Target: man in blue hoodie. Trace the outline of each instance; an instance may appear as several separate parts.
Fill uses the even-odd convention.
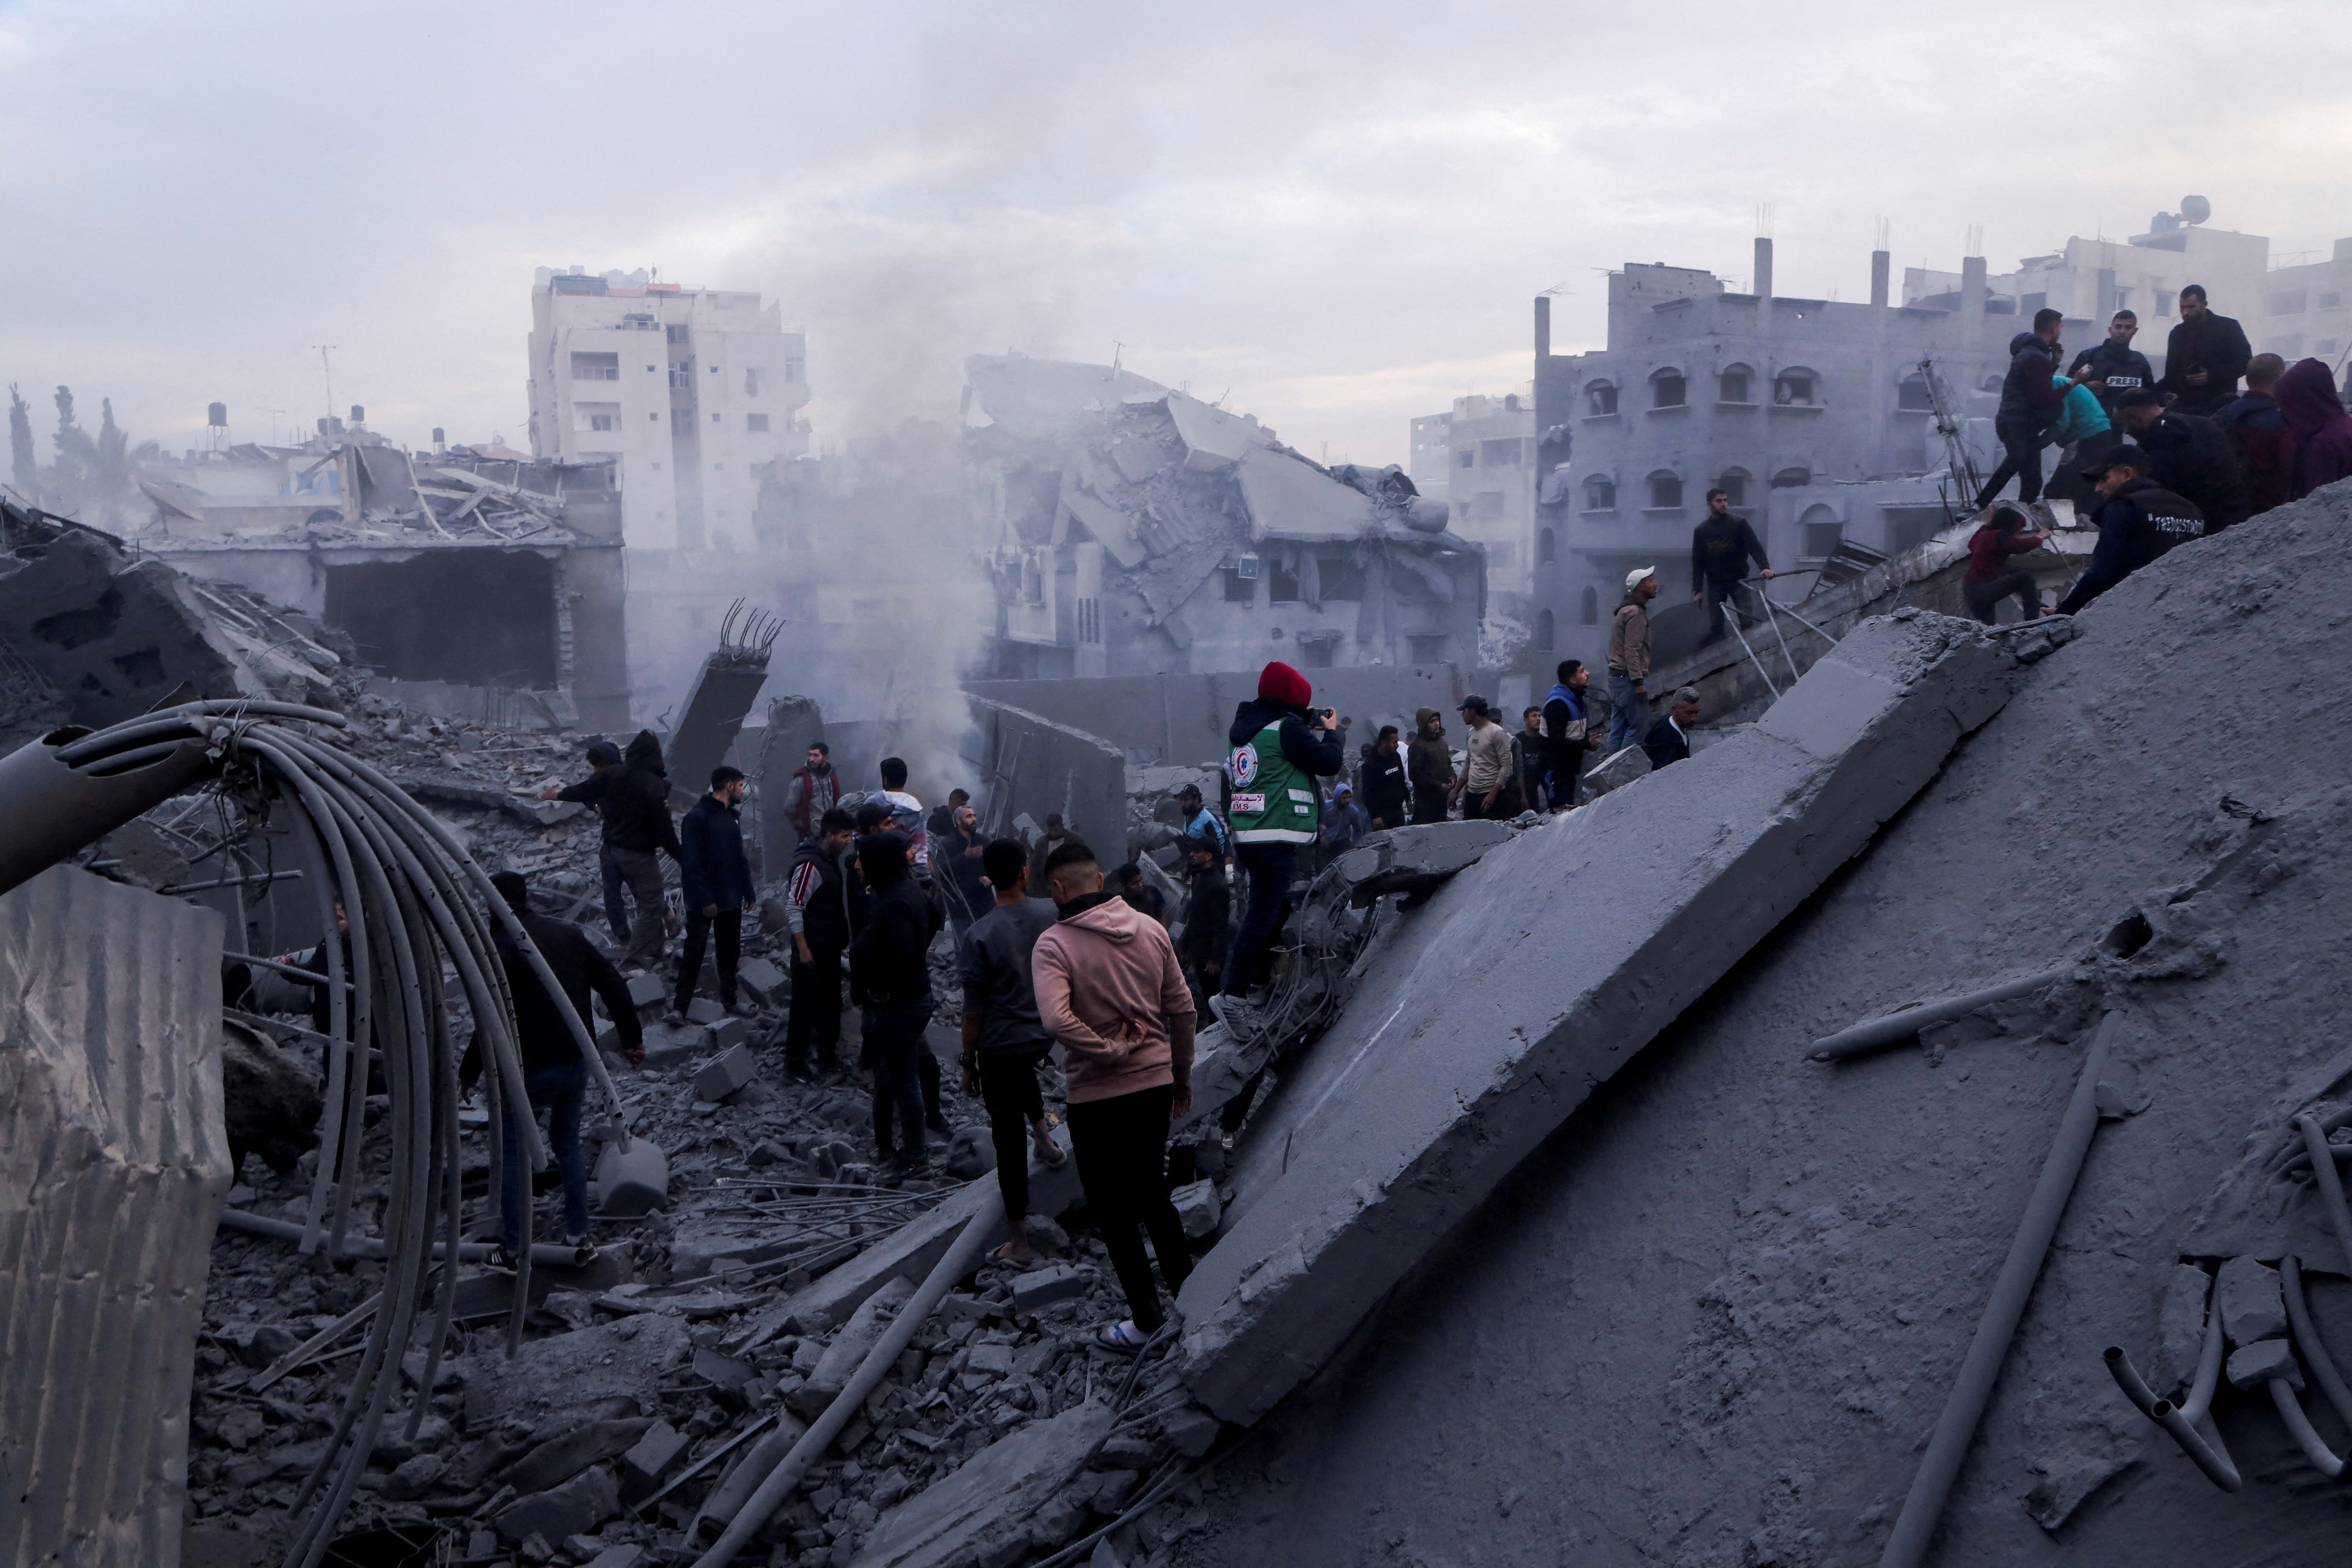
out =
[[[2064,398],[2074,385],[2092,380],[2092,369],[2085,363],[2070,378],[2059,375],[2063,313],[2044,308],[2035,313],[2032,331],[2014,336],[2011,344],[2012,359],[2004,381],[1995,417],[1995,433],[2003,445],[2005,457],[1975,500],[1979,511],[1988,508],[2012,476],[2019,479],[2019,501],[2028,505],[2039,500],[2042,492],[2041,448],[2047,430],[2058,419]]]
[[[1591,671],[1581,661],[1571,658],[1559,662],[1556,681],[1542,707],[1543,730],[1549,747],[1550,807],[1555,813],[1579,805],[1581,772],[1590,752],[1600,750],[1601,738],[1587,721],[1586,696]]]
[[[1313,690],[1306,677],[1288,664],[1275,660],[1264,667],[1255,699],[1240,704],[1228,733],[1232,750],[1227,769],[1232,790],[1227,815],[1237,859],[1249,879],[1248,904],[1224,972],[1223,994],[1212,1000],[1212,1008],[1237,1042],[1255,1033],[1256,1021],[1246,998],[1263,982],[1272,943],[1282,923],[1298,848],[1316,842],[1321,826],[1318,781],[1344,768],[1344,752],[1331,711],[1308,709]]]

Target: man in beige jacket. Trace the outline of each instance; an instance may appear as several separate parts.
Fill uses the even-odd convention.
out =
[[[1607,656],[1611,708],[1607,754],[1612,755],[1628,745],[1640,743],[1650,721],[1646,679],[1651,665],[1651,631],[1647,603],[1660,591],[1654,566],[1636,569],[1627,574],[1625,597],[1613,616]]]
[[[1190,1272],[1190,1247],[1166,1187],[1166,1151],[1170,1124],[1191,1112],[1195,1005],[1165,928],[1107,889],[1095,853],[1074,837],[1055,847],[1042,870],[1059,918],[1037,938],[1032,958],[1034,989],[1041,1022],[1063,1050],[1072,1145],[1088,1205],[1130,1307],[1131,1318],[1097,1330],[1097,1343],[1129,1353],[1141,1349],[1164,1321],[1141,1235],[1148,1230],[1161,1278],[1172,1298]]]

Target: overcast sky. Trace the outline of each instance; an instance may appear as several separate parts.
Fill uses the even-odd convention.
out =
[[[2211,198],[2214,226],[2271,235],[2274,251],[2324,250],[2352,226],[2352,9],[2339,1],[2180,5],[1593,4],[776,5],[268,5],[0,2],[0,381],[21,383],[46,438],[50,388],[68,381],[90,414],[108,395],[136,436],[192,444],[208,399],[225,399],[240,439],[326,410],[317,345],[333,344],[333,396],[399,440],[524,438],[528,292],[536,266],[657,267],[670,281],[761,290],[806,329],[821,438],[953,411],[961,355],[988,351],[1108,360],[1256,414],[1310,456],[1402,461],[1409,416],[1528,381],[1531,297],[1556,286],[1555,347],[1599,344],[1606,269],[1631,259],[1704,266],[1744,280],[1759,204],[1771,204],[1779,293],[1865,298],[1873,219],[1892,219],[1895,264],[1956,267],[1968,226],[1981,224],[1996,271],[2077,235],[2126,236],[2191,191]]]

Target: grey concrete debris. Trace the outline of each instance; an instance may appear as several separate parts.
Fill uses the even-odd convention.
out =
[[[913,1294],[914,1283],[900,1277],[887,1281],[856,1308],[790,1402],[794,1412],[812,1419],[823,1412],[854,1374],[899,1306]]]
[[[1066,1263],[1050,1263],[1015,1276],[1011,1284],[1011,1300],[1016,1311],[1035,1312],[1055,1302],[1085,1295],[1090,1277]]]
[[[301,1058],[279,1047],[264,1033],[234,1018],[224,1018],[221,1026],[221,1066],[224,1123],[232,1171],[242,1171],[247,1153],[257,1153],[273,1171],[282,1175],[293,1170],[303,1153],[319,1146],[318,1128],[322,1107],[321,1084]]]
[[[1214,1182],[1204,1178],[1175,1189],[1171,1196],[1187,1237],[1196,1240],[1212,1234],[1218,1225],[1221,1210]]]
[[[730,1047],[698,1070],[693,1079],[693,1089],[698,1099],[709,1102],[721,1101],[758,1078],[758,1060],[748,1046],[739,1045]]]
[[[1317,1047],[1277,1112],[1255,1135],[1236,1186],[1253,1189],[1183,1289],[1187,1385],[1223,1418],[1252,1421],[1326,1359],[1385,1290],[1474,1207],[1562,1119],[1849,858],[1939,769],[1953,745],[2007,701],[2012,662],[1979,626],[1932,616],[1868,625],[1815,666],[1754,730],[1660,774],[1656,783],[1567,815],[1492,852],[1438,893],[1413,948],[1388,950],[1389,981],[1360,990]],[[1502,964],[1525,976],[1513,987],[1464,988],[1460,977]]]
[[[649,1430],[653,1423],[647,1417],[592,1421],[565,1431],[535,1447],[499,1478],[523,1494],[542,1491],[571,1479],[588,1467],[628,1453]]]
[[[1587,803],[1646,775],[1652,769],[1646,752],[1637,744],[1622,749],[1596,763],[1582,775],[1580,783],[1581,796]]]
[[[494,1517],[494,1526],[502,1537],[519,1542],[535,1534],[551,1541],[584,1534],[620,1511],[619,1489],[610,1468],[601,1465],[585,1470],[557,1488],[517,1499]]]
[[[788,979],[784,971],[764,957],[752,957],[740,962],[738,970],[738,988],[755,1004],[764,1006],[781,1006],[788,996]]]
[[[467,1430],[486,1429],[502,1420],[515,1419],[535,1424],[561,1412],[572,1412],[594,1401],[625,1396],[641,1411],[658,1406],[657,1389],[690,1359],[692,1348],[685,1321],[679,1318],[645,1313],[528,1342],[511,1362],[501,1356],[484,1358],[465,1375],[463,1409]]]
[[[1113,1425],[1114,1413],[1107,1404],[1088,1403],[1024,1428],[984,1449],[947,1479],[885,1513],[855,1562],[856,1568],[961,1568],[976,1563],[989,1568],[1006,1568],[1034,1551],[1061,1545],[1064,1521],[1074,1531],[1080,1515],[1056,1516],[1047,1508]]]
[[[2168,1396],[2186,1389],[2196,1373],[2206,1335],[2207,1315],[2214,1283],[2212,1277],[2192,1264],[2179,1264],[2168,1275],[2159,1317],[2158,1359],[2148,1373],[2157,1391]]]
[[[2227,1342],[2235,1348],[2286,1335],[2288,1325],[2278,1271],[2248,1256],[2233,1257],[2223,1264],[2214,1282],[2213,1307],[2220,1312]]]
[[[1350,885],[1351,901],[1361,906],[1385,895],[1423,893],[1477,861],[1485,853],[1513,837],[1511,825],[1487,820],[1462,820],[1409,826],[1372,835],[1337,862],[1338,875]]]
[[[654,1492],[686,1453],[689,1440],[666,1420],[655,1420],[619,1460],[618,1476],[623,1503],[633,1505]]]
[[[2291,1345],[2285,1339],[2269,1339],[2246,1344],[2232,1352],[2226,1362],[2226,1375],[2232,1385],[2241,1390],[2258,1390],[2273,1379],[2283,1379],[2298,1391],[2304,1386],[2301,1372]]]
[[[668,1160],[661,1148],[649,1138],[633,1138],[625,1150],[616,1141],[604,1142],[595,1163],[594,1174],[598,1212],[610,1216],[633,1217],[667,1206],[668,1200]]]

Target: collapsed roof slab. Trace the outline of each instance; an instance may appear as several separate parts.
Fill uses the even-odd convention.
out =
[[[1938,771],[1955,743],[2004,705],[2015,660],[1974,623],[1907,612],[1864,626],[1819,663],[1752,730],[1497,847],[1448,885],[1384,959],[1392,978],[1359,993],[1315,1048],[1297,1086],[1250,1131],[1251,1145],[1281,1159],[1182,1290],[1187,1385],[1223,1419],[1253,1422],[1325,1362],[1373,1306],[1562,1121],[1856,852]]]

